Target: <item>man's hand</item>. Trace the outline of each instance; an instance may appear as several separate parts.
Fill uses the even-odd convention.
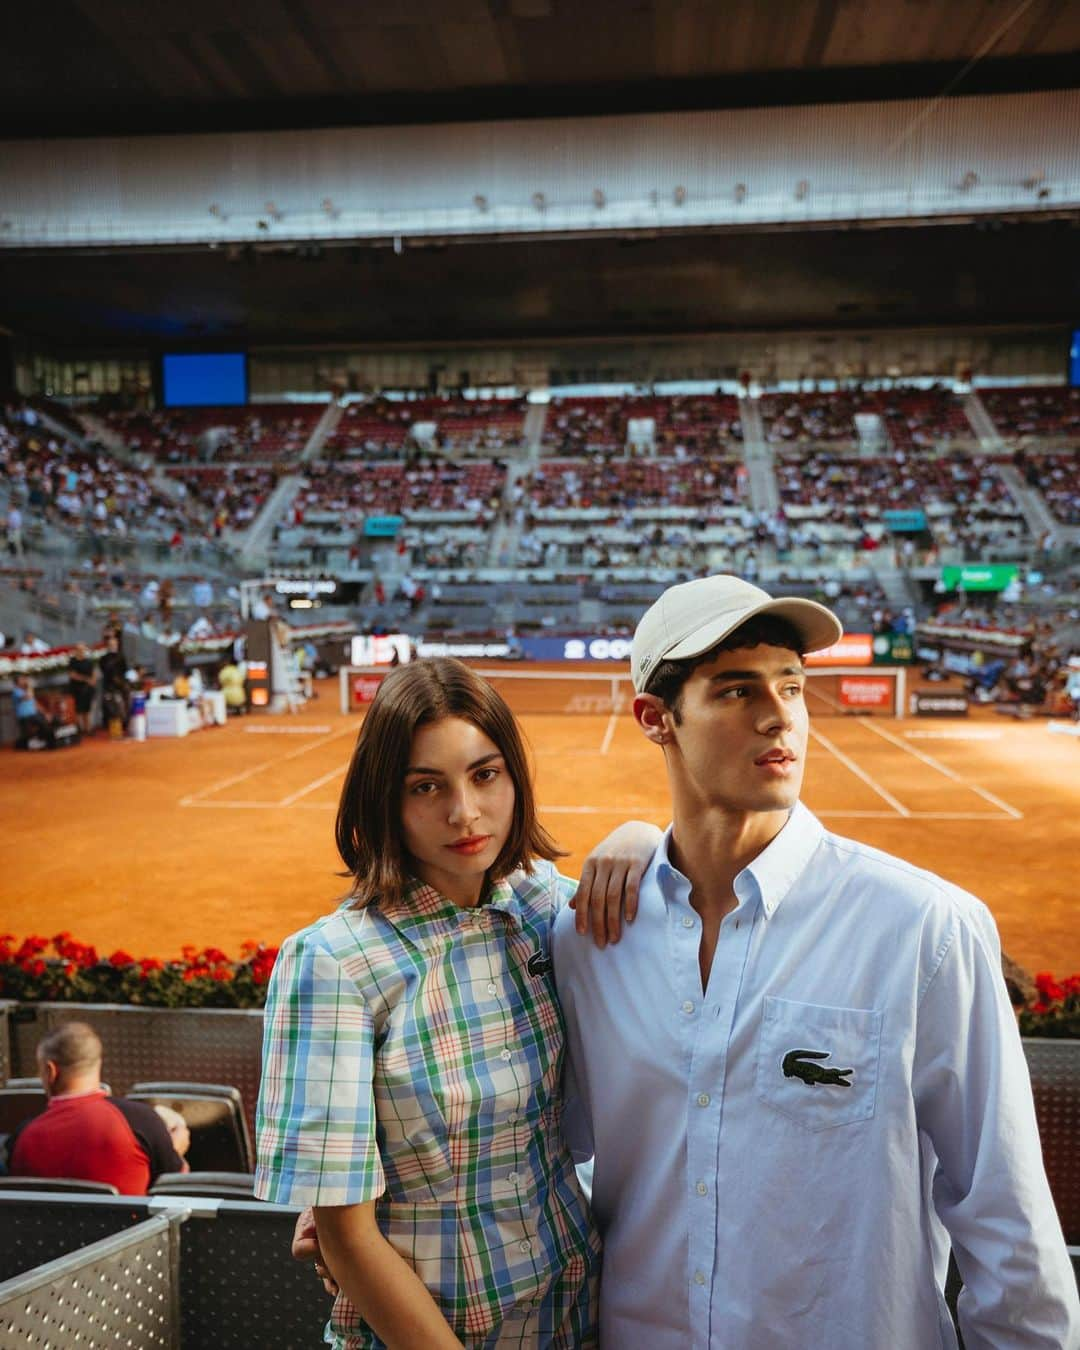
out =
[[[601,948],[620,939],[623,916],[631,924],[637,913],[640,881],[662,836],[658,828],[645,822],[631,821],[617,828],[590,853],[583,866],[578,888],[569,905],[576,910],[576,929],[582,935],[591,928],[595,944]]]
[[[336,1298],[338,1291],[338,1287],[324,1262],[319,1242],[313,1211],[311,1207],[305,1207],[296,1222],[291,1247],[291,1253],[294,1259],[302,1263],[313,1262],[316,1275],[320,1278],[327,1293]]]

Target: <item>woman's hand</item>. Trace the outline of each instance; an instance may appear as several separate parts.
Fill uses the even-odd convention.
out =
[[[662,830],[644,821],[630,821],[618,827],[590,852],[583,865],[578,888],[569,905],[576,910],[576,929],[583,935],[591,926],[594,943],[601,948],[620,939],[623,915],[629,924],[637,915],[640,881],[662,837]]]
[[[312,1208],[309,1206],[304,1208],[297,1219],[291,1245],[291,1253],[294,1259],[305,1264],[312,1261],[317,1278],[322,1281],[324,1288],[329,1295],[335,1298],[339,1291],[338,1286],[325,1263],[321,1251]]]
[[[460,1350],[461,1346],[431,1294],[411,1266],[387,1241],[376,1224],[374,1201],[350,1206],[316,1207],[314,1214],[318,1240],[329,1271],[353,1306],[390,1350]]]

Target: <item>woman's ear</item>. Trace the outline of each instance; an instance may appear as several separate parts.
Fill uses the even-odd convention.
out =
[[[633,705],[633,715],[647,739],[658,745],[665,745],[670,738],[671,713],[658,696],[648,693],[636,695]]]

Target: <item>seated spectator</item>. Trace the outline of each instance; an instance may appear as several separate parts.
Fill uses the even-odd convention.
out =
[[[14,678],[12,691],[13,709],[18,728],[18,745],[28,749],[44,749],[52,740],[52,724],[35,696],[33,683],[29,676],[19,675]]]
[[[101,1083],[102,1043],[93,1028],[83,1022],[68,1022],[42,1039],[37,1048],[38,1069],[49,1101],[44,1113],[22,1124],[16,1131],[9,1151],[11,1176],[78,1178],[112,1184],[123,1194],[142,1196],[161,1173],[184,1171],[184,1163],[170,1139],[169,1130],[151,1106],[110,1096]]]
[[[191,1138],[189,1128],[183,1116],[172,1108],[162,1104],[156,1104],[153,1109],[164,1123],[168,1131],[172,1143],[177,1155],[184,1159],[182,1171],[186,1172],[190,1170],[186,1158],[187,1153],[190,1147]]]
[[[224,694],[227,711],[231,713],[238,713],[244,711],[247,705],[246,676],[245,670],[234,661],[230,660],[218,672],[218,684]]]

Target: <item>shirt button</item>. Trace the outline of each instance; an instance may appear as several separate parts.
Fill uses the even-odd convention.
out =
[[[711,1097],[706,1093],[699,1093],[696,1099],[698,1107],[707,1107],[710,1103]]]
[[[520,1118],[518,1113],[514,1112],[507,1115],[507,1123],[512,1124],[517,1124]]]
[[[687,1000],[682,1003],[681,1007],[683,1012],[689,1014],[694,1011],[694,1006],[693,1001]]]
[[[701,1270],[694,1272],[694,1280],[695,1284],[702,1286],[707,1282],[704,1274]]]
[[[520,1180],[520,1173],[513,1171],[508,1174],[507,1179],[509,1183],[516,1185]]]
[[[504,1061],[510,1061],[512,1057],[512,1051],[508,1048],[504,1048],[500,1054],[500,1058]]]
[[[685,928],[690,929],[694,927],[694,919],[688,915],[683,917],[682,922],[682,926]]]
[[[490,996],[496,995],[498,991],[497,985],[490,981],[487,986],[487,991]]]
[[[518,1244],[519,1251],[523,1253],[529,1253],[531,1250],[531,1244],[529,1240],[523,1239]]]
[[[708,1188],[707,1184],[700,1180],[696,1185],[696,1190],[699,1195],[704,1196],[708,1195]]]

